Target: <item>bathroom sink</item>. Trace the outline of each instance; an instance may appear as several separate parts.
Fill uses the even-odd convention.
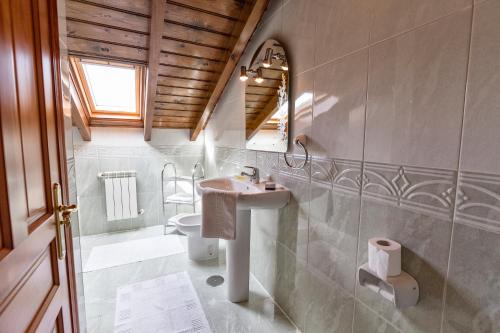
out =
[[[277,184],[276,186],[276,190],[265,190],[265,183],[254,184],[248,181],[240,180],[233,177],[226,177],[222,178],[216,178],[204,180],[197,183],[197,191],[200,196],[206,189],[215,189],[229,191],[235,191],[240,193],[238,198],[237,205],[237,210],[262,209],[278,209],[283,207],[288,203],[290,196],[290,191],[286,188]]]
[[[265,190],[265,183],[254,184],[249,181],[241,180],[236,177],[226,177],[203,180],[197,183],[197,192],[202,196],[204,191],[211,190],[215,190],[234,191],[239,192],[237,203],[236,230],[236,239],[227,241],[226,256],[227,280],[227,293],[228,299],[232,302],[243,302],[248,300],[249,294],[249,282],[250,244],[251,222],[251,209],[278,209],[284,207],[289,202],[290,196],[290,191],[286,188],[280,185],[276,184],[276,190]]]

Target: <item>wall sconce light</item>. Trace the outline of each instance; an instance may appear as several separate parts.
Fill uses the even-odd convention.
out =
[[[247,71],[246,66],[241,66],[240,71],[240,80],[243,82],[247,81],[249,77],[254,77],[254,81],[259,84],[263,82],[264,80],[261,67],[256,70],[248,69]]]
[[[273,50],[271,48],[267,48],[266,50],[265,57],[263,62],[263,66],[266,68],[267,68],[271,67],[272,63],[273,55]]]
[[[258,68],[256,72],[258,72],[255,74],[257,74],[254,80],[255,80],[255,82],[259,84],[263,82],[264,80],[262,73],[262,69],[260,68]]]
[[[247,70],[245,66],[241,66],[240,71],[240,80],[244,82],[248,80]]]
[[[280,66],[282,70],[287,71],[288,71],[289,67],[288,66],[287,60],[285,59],[283,59],[281,64]]]

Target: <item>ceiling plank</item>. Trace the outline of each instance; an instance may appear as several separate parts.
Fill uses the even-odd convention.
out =
[[[228,31],[232,31],[235,23],[235,19],[232,19],[211,14],[187,7],[173,4],[168,4],[165,18],[167,22],[174,22],[181,23],[207,30],[227,33]]]
[[[158,100],[155,104],[155,109],[158,110],[162,110],[183,111],[187,111],[202,112],[204,108],[203,105],[186,105],[175,103],[168,103],[158,102]]]
[[[104,42],[108,42],[146,49],[149,45],[148,40],[148,36],[144,34],[136,33],[119,29],[111,28],[106,26],[98,25],[94,23],[90,23],[68,19],[67,22],[67,33],[68,37],[72,37],[91,40],[98,40]]]
[[[279,84],[275,84],[277,85],[274,87],[270,87],[262,86],[264,87],[254,86],[247,86],[245,90],[245,93],[256,95],[271,96],[272,96],[276,95],[277,91],[279,88]]]
[[[173,110],[167,110],[155,109],[155,111],[154,115],[157,116],[183,116],[190,117],[198,119],[201,115],[201,112],[193,111]]]
[[[164,77],[185,78],[189,78],[189,79],[202,81],[215,83],[216,73],[208,71],[192,69],[178,66],[174,66],[160,65],[159,71],[159,75]]]
[[[157,85],[157,93],[162,94],[167,94],[180,96],[205,98],[209,96],[209,94],[207,90],[201,90],[189,88],[175,87]]]
[[[157,121],[153,122],[153,127],[158,128],[170,128],[177,129],[181,128],[190,129],[193,125],[192,123],[172,122],[168,122]]]
[[[255,118],[250,126],[246,131],[246,139],[249,140],[256,134],[277,111],[277,103],[278,99],[275,95],[269,102],[266,106],[265,109],[260,112]]]
[[[169,22],[165,22],[164,33],[164,37],[187,41],[193,43],[207,46],[216,47],[221,47],[221,45],[225,45],[226,42],[229,37],[227,35],[201,30],[196,28],[173,23]]]
[[[179,1],[171,0],[166,1],[170,4],[175,4],[205,11],[214,15],[229,17],[237,19],[246,1],[232,1],[210,0],[177,0]]]
[[[204,128],[227,84],[243,52],[247,45],[249,40],[256,28],[267,6],[269,0],[256,0],[254,5],[237,41],[232,50],[231,55],[228,60],[209,100],[202,115],[195,128],[192,130],[190,140],[195,141],[203,128]]]
[[[187,116],[182,116],[178,115],[180,116],[155,116],[154,121],[156,122],[160,121],[175,122],[192,123],[194,123],[196,122],[198,118],[197,117]]]
[[[162,51],[180,54],[188,56],[193,56],[212,60],[219,61],[223,59],[226,55],[226,51],[222,49],[210,47],[194,44],[180,40],[175,40],[164,38],[162,41]]]
[[[150,40],[148,60],[147,88],[146,93],[146,105],[144,117],[144,141],[150,141],[153,123],[155,102],[156,100],[156,88],[158,79],[161,50],[161,44],[164,25],[165,4],[165,0],[151,0],[151,9]]]
[[[91,0],[87,0],[87,2],[95,3],[96,4],[107,7],[112,7],[117,9],[142,15],[146,16],[150,16],[150,0]]]
[[[109,60],[121,61],[140,64],[146,64],[147,58],[147,50],[130,47],[103,42],[87,40],[78,38],[68,37],[67,39],[68,51],[70,55],[93,58]]]
[[[158,81],[158,85],[179,87],[199,89],[209,90],[213,88],[214,84],[210,82],[209,82],[194,80],[187,78],[175,78],[160,76]]]
[[[207,98],[188,97],[182,96],[178,96],[163,94],[157,94],[156,102],[174,103],[182,105],[195,105],[199,107],[201,106],[201,107],[205,105],[207,100]]]
[[[161,64],[166,65],[170,65],[186,67],[201,70],[205,70],[216,71],[220,68],[221,64],[220,62],[203,58],[199,58],[191,56],[161,52],[160,58],[159,60]]]
[[[109,24],[115,27],[137,32],[148,33],[150,23],[148,18],[98,6],[95,6],[88,3],[79,2],[71,0],[67,0],[66,3],[66,17],[76,19],[97,23],[97,24],[104,23]]]

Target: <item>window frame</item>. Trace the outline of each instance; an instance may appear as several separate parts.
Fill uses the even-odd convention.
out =
[[[114,125],[138,127],[142,126],[144,116],[145,82],[145,67],[140,65],[93,59],[70,56],[70,61],[71,69],[70,73],[71,79],[77,93],[78,97],[91,126],[103,126]],[[89,83],[87,80],[83,66],[84,63],[104,65],[127,68],[135,70],[136,112],[128,112],[97,110],[92,96]]]

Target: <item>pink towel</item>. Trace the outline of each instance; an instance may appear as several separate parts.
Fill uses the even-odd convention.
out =
[[[201,236],[207,238],[219,238],[229,240],[234,240],[236,237],[236,209],[239,192],[218,190],[205,189],[202,195],[202,213]]]

